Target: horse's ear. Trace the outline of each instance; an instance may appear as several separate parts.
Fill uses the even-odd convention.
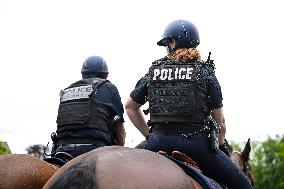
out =
[[[249,161],[249,156],[251,151],[250,138],[249,138],[245,146],[245,147],[242,152],[241,155],[244,161],[247,162]]]

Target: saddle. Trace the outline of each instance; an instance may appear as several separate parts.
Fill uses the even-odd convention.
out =
[[[214,180],[202,174],[202,170],[199,168],[198,164],[189,157],[182,153],[177,151],[173,151],[172,154],[173,155],[168,155],[164,152],[157,152],[162,155],[173,161],[179,166],[181,167],[186,174],[193,178],[205,189],[227,189],[226,187],[218,183]]]
[[[74,158],[73,157],[73,156],[65,152],[59,152],[55,153],[53,157],[42,159],[45,161],[49,163],[58,167],[62,167],[64,165],[69,161]]]

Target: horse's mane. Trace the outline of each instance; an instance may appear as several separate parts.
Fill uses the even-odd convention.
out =
[[[86,188],[98,189],[94,175],[94,168],[88,165],[82,165],[82,163],[78,163],[73,165],[66,171],[61,175],[60,174],[60,179],[58,179],[53,183],[50,185],[49,189],[67,189],[65,188],[71,189]]]

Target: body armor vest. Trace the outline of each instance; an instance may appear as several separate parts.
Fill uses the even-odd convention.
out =
[[[111,112],[102,104],[98,102],[95,98],[95,94],[99,86],[104,83],[109,81],[103,79],[95,78],[89,79],[84,79],[77,82],[65,89],[60,92],[60,103],[58,111],[57,122],[57,132],[59,133],[64,131],[73,130],[82,130],[88,128],[93,128],[101,130],[107,132],[111,132],[110,126]]]
[[[208,96],[204,93],[206,92],[200,88],[197,82],[198,70],[198,64],[192,63],[175,63],[168,60],[161,60],[153,63],[149,70],[150,80],[148,91],[148,96],[150,116],[150,123],[172,123],[170,122],[178,123],[199,123],[203,124],[205,119],[208,114],[207,105]]]

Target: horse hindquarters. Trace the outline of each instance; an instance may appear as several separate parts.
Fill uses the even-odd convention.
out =
[[[75,158],[62,167],[45,185],[44,189],[61,188],[74,185],[82,180],[86,177],[92,176],[93,188],[106,189],[153,189],[161,188],[162,189],[192,189],[196,188],[191,178],[186,175],[182,169],[170,160],[156,153],[145,150],[128,148],[124,147],[113,146],[111,147],[104,147],[84,154]],[[85,170],[84,178],[80,177],[70,177],[71,173],[74,175]]]
[[[21,189],[25,188],[32,189],[40,189],[47,181],[56,171],[57,169],[44,161],[29,155],[19,154],[13,154],[7,155],[0,156],[0,189]]]

